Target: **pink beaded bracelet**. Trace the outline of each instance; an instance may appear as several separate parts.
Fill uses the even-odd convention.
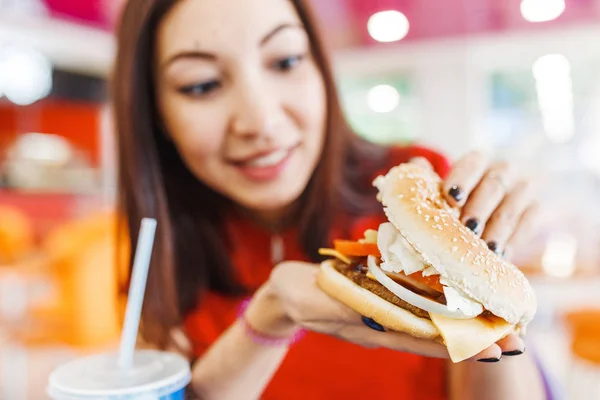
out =
[[[258,331],[251,326],[245,318],[244,314],[250,302],[250,298],[246,298],[240,305],[238,313],[238,319],[242,322],[245,332],[252,341],[260,345],[271,346],[290,345],[294,344],[303,338],[306,334],[306,330],[300,329],[292,335],[287,337],[281,337],[266,335]]]

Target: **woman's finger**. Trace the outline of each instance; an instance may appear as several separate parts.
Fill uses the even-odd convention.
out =
[[[500,204],[493,212],[489,218],[482,236],[490,249],[498,253],[501,253],[510,237],[516,232],[520,220],[524,212],[533,201],[534,197],[534,190],[531,181],[521,181],[515,185],[511,192],[506,195]]]
[[[516,175],[514,170],[508,163],[497,163],[488,170],[482,178],[469,197],[463,208],[461,218],[464,224],[476,233],[479,234],[484,231],[486,225],[489,219],[500,204],[513,185]]]
[[[490,163],[490,157],[485,153],[477,151],[478,152],[472,152],[457,161],[444,183],[444,193],[449,203],[453,206],[462,206],[466,200],[470,195],[472,191],[478,184],[487,170]]]
[[[503,356],[515,356],[521,354],[525,351],[525,346],[523,341],[518,335],[511,334],[474,356],[469,360],[475,360],[481,362],[498,362]]]
[[[525,350],[525,344],[523,340],[518,336],[514,334],[510,334],[496,343],[500,348],[502,352],[502,355],[507,356],[514,356],[522,354]]]
[[[404,333],[392,331],[381,332],[373,329],[365,325],[339,325],[334,335],[342,339],[363,345],[363,346],[376,348],[383,347],[403,352],[408,352],[425,356],[439,358],[448,359],[449,355],[446,346],[432,340],[416,338]]]
[[[330,297],[315,284],[319,267],[313,264],[300,262],[283,262],[274,269],[271,275],[271,280],[278,288],[278,294],[285,301],[290,318],[304,326],[318,323],[325,320],[330,320],[334,316],[338,322],[357,324],[361,324],[361,316],[345,305]],[[311,315],[309,320],[305,314]]]
[[[506,244],[504,247],[504,251],[505,257],[510,258],[512,252],[520,245],[530,239],[537,229],[541,213],[541,208],[538,202],[534,202],[523,212],[517,225],[513,232],[512,236],[508,239]]]
[[[491,346],[472,357],[468,360],[488,363],[499,362],[502,357],[502,352],[501,347],[496,344],[491,345]]]

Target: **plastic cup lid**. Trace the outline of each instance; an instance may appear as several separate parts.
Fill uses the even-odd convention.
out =
[[[48,393],[51,397],[63,399],[104,399],[108,396],[117,396],[121,398],[147,396],[161,397],[178,391],[185,387],[191,380],[191,372],[187,360],[178,354],[153,350],[140,350],[135,352],[132,369],[122,370],[117,365],[118,354],[104,354],[78,359],[57,368],[49,377]]]

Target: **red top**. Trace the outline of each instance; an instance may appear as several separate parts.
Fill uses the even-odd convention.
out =
[[[445,361],[383,349],[369,349],[322,334],[309,332],[303,339],[291,347],[288,354],[263,395],[262,399],[312,399],[353,399],[357,398],[398,399],[421,399],[434,400],[446,398],[446,384]],[[270,248],[271,236],[248,221],[236,218],[227,224],[235,250],[231,256],[242,282],[249,287],[257,287],[268,279],[272,268]],[[224,297],[214,293],[209,293],[197,310],[188,315],[185,322],[185,329],[194,347],[195,355],[200,356],[235,320],[240,299]],[[393,148],[390,153],[390,167],[406,161],[415,156],[425,156],[443,178],[448,172],[449,164],[442,156],[424,147]],[[286,260],[308,261],[298,242],[296,229],[291,229],[283,235]],[[380,216],[360,218],[353,222],[351,238],[341,239],[359,239],[367,228],[376,229],[383,220]],[[336,238],[333,231],[331,240]]]

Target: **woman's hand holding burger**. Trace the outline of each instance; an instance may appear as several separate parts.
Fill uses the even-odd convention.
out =
[[[438,358],[449,358],[447,348],[436,341],[416,338],[405,333],[390,331],[375,322],[364,317],[350,308],[326,295],[316,284],[316,278],[318,271],[313,264],[301,262],[284,262],[275,268],[269,281],[256,294],[246,313],[247,322],[257,331],[269,336],[292,336],[298,329],[305,329],[330,335],[366,347],[382,347]],[[516,336],[510,335],[470,359],[484,361],[501,359],[502,354],[520,354],[524,349],[524,343]]]
[[[269,280],[258,292],[244,315],[248,324],[256,331],[271,337],[290,337],[301,328],[323,333],[368,347],[382,347],[434,357],[449,358],[448,340],[454,343],[454,358],[491,362],[500,360],[503,355],[518,355],[524,351],[524,341],[515,333],[498,333],[507,322],[498,322],[498,314],[509,319],[511,326],[525,328],[535,310],[535,302],[528,284],[515,267],[490,254],[484,255],[489,249],[498,255],[526,240],[533,229],[538,209],[532,183],[518,179],[515,170],[503,163],[493,163],[484,153],[472,152],[458,161],[443,185],[442,193],[436,190],[425,196],[435,204],[443,195],[455,211],[433,210],[431,222],[425,223],[413,212],[401,211],[410,202],[406,198],[395,205],[396,197],[410,196],[425,186],[436,188],[435,179],[423,174],[425,180],[419,183],[419,172],[393,172],[387,178],[387,201],[382,201],[392,222],[415,218],[405,232],[398,231],[395,243],[414,244],[421,240],[424,247],[411,249],[399,259],[381,254],[372,259],[369,273],[362,276],[369,286],[394,259],[407,267],[399,272],[410,281],[417,276],[407,268],[424,262],[443,286],[443,295],[451,295],[447,290],[464,295],[471,289],[480,292],[480,299],[472,296],[471,301],[481,302],[484,310],[481,322],[490,317],[495,328],[482,326],[468,327],[454,317],[460,310],[439,315],[427,306],[427,300],[411,304],[410,298],[402,298],[402,289],[395,300],[377,290],[368,293],[349,271],[358,261],[344,267],[340,260],[326,268],[316,269],[313,264],[286,261],[275,268]],[[474,351],[468,349],[451,337],[456,330],[469,329],[473,337],[479,332],[502,338],[477,354],[471,355],[498,339],[491,340]],[[447,221],[441,237],[434,231],[431,242],[423,233],[444,227],[432,222],[439,218]],[[466,239],[463,224],[486,242],[479,244]],[[480,254],[490,267],[484,269],[471,254]],[[380,227],[378,247],[382,249],[387,246],[385,237]],[[500,283],[494,282],[498,277],[480,278],[493,270],[500,275]],[[445,260],[438,265],[427,259],[435,254]],[[416,158],[412,163],[431,168],[425,160]],[[507,309],[523,314],[521,323]],[[458,208],[460,223],[451,229]],[[455,300],[442,300],[442,307],[450,307]],[[510,294],[514,289],[520,299],[513,301]],[[394,311],[388,311],[389,301],[395,302]],[[512,279],[519,281],[523,288],[515,288]],[[452,273],[463,277],[453,283]],[[406,195],[397,195],[403,184]],[[458,254],[464,251],[467,256],[459,259]],[[460,287],[466,276],[468,286]],[[380,282],[389,290],[391,283]],[[385,274],[395,277],[388,269]],[[408,232],[408,239],[400,237]],[[385,328],[386,324],[396,328]]]
[[[278,265],[273,271],[269,280],[256,294],[246,313],[247,322],[256,330],[270,336],[292,335],[295,330],[302,329],[323,333],[367,347],[383,347],[440,358],[447,358],[448,354],[444,346],[434,341],[415,338],[404,333],[388,331],[383,334],[384,328],[371,321],[367,321],[358,313],[324,293],[316,284],[317,269],[314,264],[299,262],[285,262]]]

